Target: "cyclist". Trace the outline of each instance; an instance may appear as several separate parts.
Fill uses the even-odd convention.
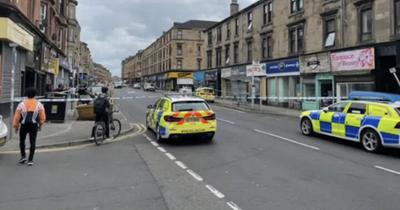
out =
[[[108,90],[108,87],[102,87],[101,89],[101,93],[94,101],[94,114],[96,115],[95,122],[98,122],[103,121],[105,125],[106,133],[106,140],[112,139],[110,137],[109,121],[111,110],[111,103],[109,102],[109,98],[107,94]],[[93,127],[90,139],[94,139],[95,129],[95,127]]]

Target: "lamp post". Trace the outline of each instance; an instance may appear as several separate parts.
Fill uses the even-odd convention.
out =
[[[15,83],[15,70],[17,59],[17,50],[16,48],[18,45],[14,43],[10,43],[9,45],[12,49],[12,61],[11,80],[11,93],[10,112],[10,124],[9,135],[11,140],[12,138],[12,133],[13,135],[12,129],[14,114],[14,101]]]

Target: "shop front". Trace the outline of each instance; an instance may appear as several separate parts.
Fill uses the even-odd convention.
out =
[[[232,97],[239,101],[247,101],[248,97],[250,97],[249,92],[249,87],[251,80],[251,78],[247,77],[246,74],[246,65],[242,65],[244,66],[238,66],[232,67],[230,81],[231,91],[227,93],[227,97]]]
[[[230,68],[224,68],[222,69],[221,70],[221,95],[222,97],[226,97],[231,95],[231,73],[232,69]]]
[[[284,60],[267,63],[267,73],[268,95],[268,104],[275,106],[291,108],[297,109],[301,109],[301,99],[289,99],[289,97],[300,97],[300,81],[299,62],[299,58],[290,59]]]
[[[166,86],[167,90],[176,91],[185,86],[186,87],[194,88],[193,87],[193,72],[167,72],[169,73],[165,73],[166,82]]]
[[[57,75],[56,76],[56,80],[57,80],[56,84],[69,85],[70,83],[70,75],[69,64],[65,58],[61,56],[59,56],[59,71]]]
[[[217,96],[221,96],[221,85],[219,81],[221,80],[221,78],[220,73],[218,69],[213,69],[215,70],[209,70],[205,71],[204,76],[205,86],[208,87],[213,88]]]
[[[27,51],[33,52],[33,43],[34,37],[30,33],[20,26],[8,18],[0,18],[0,71],[1,75],[0,86],[0,110],[8,110],[8,106],[7,104],[11,102],[11,98],[21,97],[22,91],[22,82],[21,78],[25,69],[25,60]],[[16,50],[14,53],[12,47],[10,47],[10,43],[14,43],[17,44]],[[14,77],[13,78],[12,73],[13,61],[15,65]],[[11,80],[14,79],[14,87],[12,88]],[[0,114],[4,114],[1,111]]]
[[[165,75],[164,73],[162,74],[157,75],[157,80],[156,85],[159,89],[164,90],[165,88]]]
[[[259,67],[255,67],[252,65],[247,65],[246,68],[246,76],[251,79],[254,75],[255,94],[255,97],[264,97],[267,95],[261,95],[262,85],[262,78],[265,78],[266,76],[266,63],[262,63]],[[253,93],[251,91],[252,89],[250,84],[249,88],[250,92],[250,97]],[[256,103],[259,103],[258,98]],[[265,85],[264,88],[266,88]]]
[[[204,87],[205,85],[205,72],[203,71],[196,71],[193,73],[193,77],[194,89],[196,89],[200,87]]]
[[[375,79],[373,73],[374,68],[375,70],[375,57],[374,48],[370,47],[371,48],[366,48],[335,53],[331,53],[331,65],[332,73],[334,77],[336,84],[336,95],[338,99],[346,98],[349,92],[356,90],[365,91],[375,91]]]
[[[320,100],[319,97],[332,97],[335,95],[334,86],[334,79],[331,73],[331,68],[329,56],[328,52],[319,53],[299,57],[300,62],[301,86],[302,97],[307,97],[302,99],[302,110],[311,110],[320,109],[321,107],[325,107],[333,103],[335,101],[332,99],[326,99]]]

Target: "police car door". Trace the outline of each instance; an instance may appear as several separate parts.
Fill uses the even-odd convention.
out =
[[[347,102],[338,102],[329,106],[327,111],[322,111],[319,118],[321,132],[323,132],[335,135],[341,135],[340,132],[341,132],[340,123],[343,123],[345,117],[345,113],[343,111],[345,110],[349,103]]]
[[[162,99],[160,99],[156,101],[153,107],[149,110],[148,117],[148,121],[150,125],[150,127],[154,129],[155,128],[154,119],[153,121],[154,117],[155,112],[156,114],[156,109],[161,100]]]
[[[166,100],[164,99],[160,99],[160,101],[157,106],[158,107],[155,107],[152,120],[153,120],[153,124],[154,128],[155,128],[160,119],[162,115],[163,109],[164,104]]]
[[[364,115],[366,114],[366,104],[364,103],[352,102],[349,108],[348,108],[345,120],[345,136],[350,138],[355,139],[359,136],[358,135],[361,125],[362,120],[364,119]]]

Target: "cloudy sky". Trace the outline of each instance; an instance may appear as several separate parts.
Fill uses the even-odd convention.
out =
[[[107,67],[115,75],[120,76],[121,65],[121,61],[130,55],[134,55],[138,50],[146,47],[150,44],[165,31],[172,27],[173,22],[184,22],[191,19],[220,21],[229,15],[229,5],[232,0],[78,0],[77,17],[82,29],[81,36],[81,40],[87,43],[92,53],[92,57],[95,62],[100,63]],[[258,0],[239,0],[240,10]]]

